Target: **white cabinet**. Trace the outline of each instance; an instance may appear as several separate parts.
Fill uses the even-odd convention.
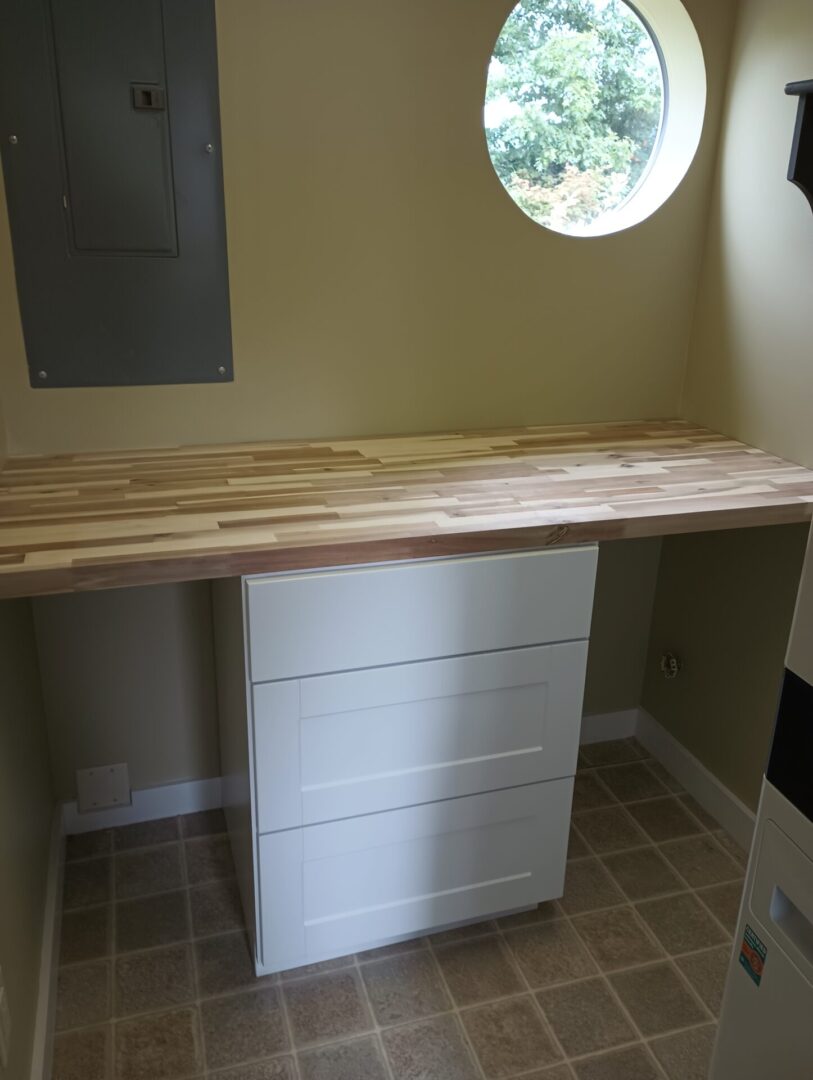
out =
[[[561,894],[579,733],[597,548],[581,548],[264,576],[215,583],[222,758],[229,827],[260,974],[296,966],[443,926],[533,904]]]
[[[363,949],[372,943],[419,933],[431,928],[536,904],[541,898],[560,896],[563,886],[571,798],[573,779],[565,779],[421,805],[261,836],[259,846],[263,955],[282,968]]]
[[[572,775],[575,771],[587,642],[573,642],[262,684],[253,688],[255,759],[259,830],[265,832]]]

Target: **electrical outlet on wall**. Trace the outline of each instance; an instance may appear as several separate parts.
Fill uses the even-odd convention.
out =
[[[3,977],[2,969],[0,969],[0,1069],[6,1070],[9,1061],[11,1032],[11,1017],[8,1004],[8,998]]]
[[[77,803],[80,813],[114,807],[130,805],[131,796],[127,763],[113,764],[77,771]]]

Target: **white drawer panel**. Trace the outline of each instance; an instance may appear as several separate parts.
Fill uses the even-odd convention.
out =
[[[264,684],[253,687],[256,782],[259,832],[266,832],[572,775],[576,767],[587,651],[586,641],[561,644]]]
[[[589,637],[597,554],[596,545],[558,550],[253,578],[246,580],[251,680],[256,682],[355,669]]]
[[[389,938],[533,904],[561,895],[563,888],[572,787],[572,778],[265,835],[259,841],[262,934],[261,969],[268,972],[354,951]]]

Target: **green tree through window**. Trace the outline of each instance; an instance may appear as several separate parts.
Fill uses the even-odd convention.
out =
[[[497,42],[489,70],[484,118],[489,149],[496,172],[512,198],[534,221],[568,233],[589,232],[590,223],[621,205],[638,185],[656,148],[663,114],[664,90],[660,58],[648,30],[635,12],[622,0],[521,0],[510,14]]]

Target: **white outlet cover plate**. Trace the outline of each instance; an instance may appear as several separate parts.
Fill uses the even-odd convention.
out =
[[[127,763],[111,764],[83,770],[77,770],[77,804],[80,812],[90,812],[108,808],[130,805],[132,801]]]

